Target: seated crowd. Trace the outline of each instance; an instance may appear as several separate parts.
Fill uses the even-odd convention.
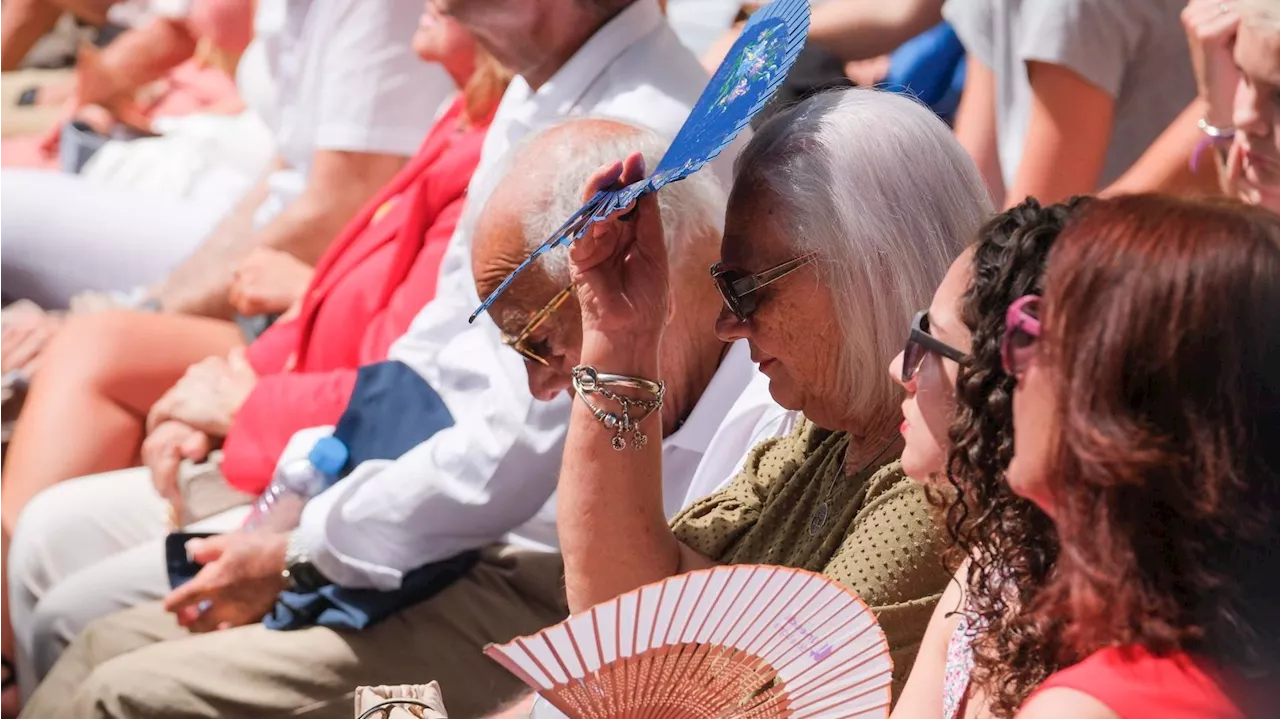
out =
[[[711,0],[197,0],[139,3],[144,17],[99,49],[81,48],[75,70],[34,85],[21,104],[53,109],[42,127],[5,128],[2,363],[7,421],[3,466],[3,717],[349,717],[357,686],[439,683],[452,717],[545,716],[552,710],[482,651],[658,580],[722,564],[768,564],[816,571],[858,595],[873,610],[890,646],[894,719],[1271,717],[1280,706],[1280,215],[1280,0],[927,0],[815,2],[808,45],[773,105],[703,170],[644,197],[530,267],[473,323],[472,310],[594,193],[642,180],[664,152],[738,32],[727,20],[701,60],[681,24]],[[65,10],[93,27],[107,23],[109,1],[7,0],[3,8],[6,76]],[[963,89],[948,100],[897,80]]]

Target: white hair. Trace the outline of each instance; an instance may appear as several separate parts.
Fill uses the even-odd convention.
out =
[[[886,365],[901,348],[913,313],[928,306],[950,263],[974,237],[991,210],[988,192],[978,171],[949,128],[925,106],[905,96],[869,89],[846,89],[819,94],[765,123],[737,159],[735,188],[744,182],[751,201],[777,201],[783,229],[794,243],[795,254],[816,252],[818,267],[834,301],[849,406],[869,435],[893,429],[900,395],[884,375]],[[773,195],[754,195],[763,188]],[[796,318],[796,322],[813,322],[812,318]]]
[[[552,235],[583,203],[583,190],[590,176],[603,166],[623,159],[633,152],[642,153],[649,172],[655,167],[670,143],[648,128],[609,118],[576,118],[563,121],[532,135],[521,147],[538,144],[547,171],[536,178],[546,186],[532,210],[525,216],[522,224],[526,247],[530,252]],[[689,269],[703,272],[718,253],[718,240],[722,233],[727,196],[712,172],[701,172],[664,187],[658,194],[670,263],[676,276]],[[567,249],[558,248],[544,255],[541,270],[558,282],[569,282]],[[562,127],[602,120],[625,127],[625,131],[603,133],[592,127],[590,142]]]
[[[1238,0],[1237,7],[1241,21],[1251,26],[1270,33],[1280,33],[1280,0]]]

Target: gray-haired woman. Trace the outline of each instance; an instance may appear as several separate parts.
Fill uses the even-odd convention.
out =
[[[818,570],[860,594],[877,612],[894,654],[896,686],[907,674],[932,609],[948,579],[939,554],[944,540],[932,520],[921,490],[899,469],[900,396],[880,371],[901,345],[901,328],[928,299],[948,266],[988,213],[987,194],[977,171],[943,123],[909,98],[868,90],[847,90],[814,97],[765,124],[740,156],[728,208],[720,261],[711,270],[726,303],[715,330],[726,341],[745,337],[779,404],[804,413],[793,433],[756,446],[730,486],[689,506],[668,527],[662,509],[659,443],[636,440],[663,436],[651,380],[660,376],[657,350],[668,314],[668,271],[657,202],[652,194],[640,200],[633,213],[602,224],[571,247],[570,258],[584,316],[580,373],[625,375],[601,392],[580,381],[562,466],[557,513],[570,604],[576,611],[666,576],[721,563],[768,563]],[[640,158],[636,154],[598,173],[587,192],[643,176]]]

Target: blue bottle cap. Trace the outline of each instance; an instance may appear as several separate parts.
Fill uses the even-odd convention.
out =
[[[332,477],[336,477],[341,473],[349,458],[349,450],[341,440],[331,436],[321,438],[317,441],[308,455],[308,459],[313,466],[323,474]]]

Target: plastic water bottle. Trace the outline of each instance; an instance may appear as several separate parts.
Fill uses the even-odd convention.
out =
[[[306,458],[292,461],[277,469],[269,486],[255,502],[243,529],[249,531],[268,531],[283,532],[297,527],[305,503],[334,482],[350,456],[347,447],[338,439],[330,436],[319,439]]]

